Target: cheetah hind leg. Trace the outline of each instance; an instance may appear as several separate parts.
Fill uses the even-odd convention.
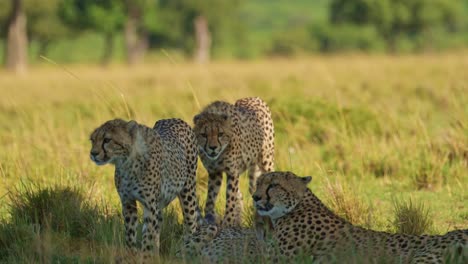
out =
[[[197,227],[204,222],[202,218],[199,206],[198,199],[196,195],[196,183],[195,179],[191,177],[187,181],[183,189],[178,196],[181,207],[183,212],[185,228],[191,233],[195,232]]]

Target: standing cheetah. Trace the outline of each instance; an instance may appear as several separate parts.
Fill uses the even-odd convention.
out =
[[[234,226],[240,224],[242,211],[241,196],[239,189],[239,175],[249,169],[249,192],[253,194],[257,177],[263,172],[274,171],[274,129],[270,111],[266,103],[257,97],[240,99],[233,104],[220,101],[216,101],[205,107],[203,111],[194,117],[194,130],[197,139],[201,160],[209,175],[207,200],[205,210],[205,218],[212,223],[215,217],[214,210],[215,203],[220,187],[222,179],[222,173],[226,171],[227,177],[226,208],[223,226]]]
[[[253,198],[258,214],[270,217],[274,225],[273,234],[282,256],[290,259],[302,255],[311,256],[319,263],[329,263],[338,258],[338,262],[354,263],[443,263],[447,261],[451,263],[467,263],[468,257],[468,230],[456,230],[443,235],[424,235],[420,236],[388,233],[369,230],[353,225],[335,214],[324,205],[307,187],[311,180],[310,176],[301,178],[290,172],[274,172],[261,175],[257,182],[257,188]],[[339,259],[346,260],[340,262]]]
[[[193,132],[189,125],[179,119],[171,119],[161,120],[156,123],[153,129],[133,121],[126,122],[120,119],[115,119],[106,122],[96,129],[90,136],[92,144],[90,155],[92,160],[98,165],[110,163],[115,165],[115,184],[121,201],[125,227],[125,235],[126,245],[134,251],[137,244],[136,238],[137,218],[137,200],[141,203],[144,209],[144,222],[142,242],[142,249],[146,256],[154,253],[157,257],[159,253],[160,229],[162,218],[162,209],[178,196],[183,211],[185,225],[191,232],[195,232],[200,216],[196,191],[197,149]]]

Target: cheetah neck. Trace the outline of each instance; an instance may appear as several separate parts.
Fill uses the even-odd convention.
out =
[[[135,156],[144,156],[148,151],[148,145],[146,141],[154,134],[153,130],[150,128],[142,126],[141,125],[135,135],[134,140],[132,147],[132,148],[130,155],[130,159],[131,158]]]
[[[141,125],[139,125],[138,129],[134,137],[134,140],[130,148],[130,154],[126,157],[115,160],[115,164],[118,169],[122,171],[132,170],[132,166],[136,161],[140,162],[144,160],[148,159],[148,140],[153,139],[155,135],[151,128],[146,127]]]
[[[302,201],[301,202],[293,212],[299,210],[305,210],[314,212],[314,214],[318,214],[320,215],[324,214],[328,216],[329,218],[351,225],[349,222],[336,214],[325,205],[312,191],[308,190],[307,190]]]

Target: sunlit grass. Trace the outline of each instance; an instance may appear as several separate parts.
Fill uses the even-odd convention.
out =
[[[9,205],[15,202],[8,193],[31,185],[46,188],[60,186],[84,190],[89,203],[106,209],[119,219],[120,206],[113,182],[112,166],[97,167],[89,159],[89,133],[104,121],[117,117],[134,119],[149,126],[160,118],[179,117],[191,122],[194,115],[205,105],[214,100],[220,99],[232,102],[241,97],[260,96],[271,106],[276,130],[276,170],[291,170],[300,175],[313,175],[311,188],[330,208],[348,210],[351,216],[364,212],[356,222],[378,230],[394,231],[394,200],[424,202],[434,223],[432,233],[443,233],[451,229],[468,227],[467,191],[468,168],[468,52],[442,55],[386,56],[354,55],[246,62],[218,62],[205,66],[167,61],[130,68],[115,64],[106,69],[86,65],[69,67],[48,65],[32,70],[28,76],[16,77],[6,72],[0,72],[0,145],[0,214],[3,226],[13,226]],[[92,255],[112,259],[121,249],[122,226],[101,228],[107,232],[106,244],[93,237],[89,243],[58,230],[50,229],[42,234],[27,222],[15,225],[14,231],[23,234],[36,250],[26,255],[24,263],[42,257],[67,261],[93,259]],[[202,207],[206,197],[206,173],[201,164],[198,173],[198,191]],[[241,184],[246,208],[250,206],[247,178],[242,175]],[[221,214],[224,210],[224,184],[216,207]],[[169,243],[164,248],[168,259],[175,244]],[[179,207],[176,201],[172,206],[176,217],[181,220]],[[17,246],[13,251],[19,254],[24,248]],[[245,222],[250,224],[250,217],[246,212]],[[178,240],[178,236],[169,236],[169,240]]]

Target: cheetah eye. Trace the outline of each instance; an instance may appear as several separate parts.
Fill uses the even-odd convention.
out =
[[[223,134],[225,133],[222,132],[218,133],[219,138],[220,137],[223,137],[225,135]]]
[[[103,143],[106,144],[110,142],[112,140],[109,138],[104,138]]]
[[[201,136],[206,138],[207,136],[207,134],[205,133],[201,133]]]
[[[274,183],[273,183],[269,185],[269,188],[273,188],[278,186],[280,184]]]

